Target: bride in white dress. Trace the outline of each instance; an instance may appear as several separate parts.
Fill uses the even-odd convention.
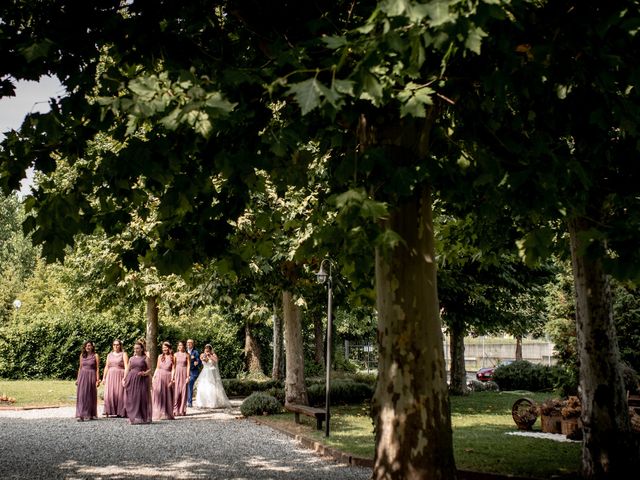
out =
[[[214,353],[211,345],[207,344],[201,357],[203,368],[198,377],[194,385],[195,393],[194,407],[199,408],[230,408],[231,404],[224,390],[220,374],[218,368],[218,356]]]

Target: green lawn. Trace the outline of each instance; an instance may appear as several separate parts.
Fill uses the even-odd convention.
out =
[[[10,405],[16,407],[48,406],[69,405],[75,404],[76,394],[76,387],[73,380],[8,380],[0,379],[0,394],[5,394],[16,399],[16,402]],[[3,406],[9,405],[2,403]]]
[[[545,439],[521,437],[505,434],[518,430],[511,416],[511,408],[515,400],[524,396],[540,403],[551,395],[526,392],[480,392],[464,397],[452,397],[452,420],[454,449],[456,464],[459,469],[473,471],[548,479],[552,477],[575,475],[579,472],[581,448],[580,443],[563,443]],[[316,440],[357,456],[373,458],[374,449],[373,425],[366,406],[338,406],[332,408],[330,438],[326,439],[323,431],[315,431],[315,420],[301,415],[302,420],[307,427],[305,433]],[[269,417],[269,421],[293,423],[293,414],[282,414]],[[540,419],[532,428],[540,432]]]

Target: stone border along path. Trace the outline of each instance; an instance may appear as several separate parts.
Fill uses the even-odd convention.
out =
[[[74,417],[76,407],[0,411],[0,475],[1,479],[125,479],[129,478],[144,479],[160,478],[236,480],[369,480],[372,469],[352,466],[326,458],[322,458],[282,432],[241,417],[238,409],[240,401],[232,400],[233,408],[226,410],[208,410],[188,409],[188,415],[172,421],[160,421],[147,425],[130,425],[126,419],[110,418],[78,423]]]

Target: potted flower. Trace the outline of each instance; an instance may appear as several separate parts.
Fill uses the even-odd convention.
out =
[[[561,399],[548,399],[543,402],[540,407],[541,417],[541,432],[558,434],[562,432],[561,424],[562,422],[562,413],[563,403]]]
[[[562,415],[562,422],[561,424],[562,434],[566,435],[568,438],[577,439],[581,437],[581,426],[580,422],[581,410],[581,406],[579,398],[575,396],[569,396],[561,411]]]

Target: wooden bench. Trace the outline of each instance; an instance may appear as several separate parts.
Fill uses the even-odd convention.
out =
[[[640,413],[640,395],[635,395],[628,392],[627,393],[628,405],[629,407],[634,409],[637,413]]]
[[[297,404],[285,403],[285,409],[295,413],[295,422],[299,424],[300,422],[300,414],[302,414],[311,417],[315,417],[317,424],[317,429],[322,431],[322,424],[326,417],[326,411],[323,409]]]

